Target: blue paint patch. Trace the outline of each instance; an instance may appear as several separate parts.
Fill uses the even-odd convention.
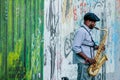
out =
[[[110,59],[110,63],[112,64],[112,59]]]
[[[95,2],[95,3],[99,1],[97,0],[86,0],[87,5],[90,5],[90,7],[94,5],[93,2]]]
[[[116,45],[118,38],[118,33],[117,32],[118,28],[117,30],[118,26],[117,28],[118,25],[116,21],[112,26],[113,26],[113,31],[114,29],[113,33],[114,32],[112,36],[112,39]]]
[[[112,30],[113,29],[112,39],[114,43],[115,44],[111,46],[114,46],[114,53],[113,53],[115,61],[115,63],[117,59],[115,58],[117,58],[120,51],[119,47],[119,43],[120,39],[119,41],[120,35],[119,37],[120,33],[120,26],[119,28],[120,24],[119,21],[115,20],[115,23],[111,25],[113,26]]]

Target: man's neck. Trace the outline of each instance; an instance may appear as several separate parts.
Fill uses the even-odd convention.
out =
[[[89,31],[93,30],[91,29],[85,24],[82,25]]]

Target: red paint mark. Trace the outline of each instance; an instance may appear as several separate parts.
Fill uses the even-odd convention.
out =
[[[76,22],[77,18],[77,12],[76,5],[73,9],[74,19]]]
[[[120,13],[120,0],[116,0],[118,1],[115,3],[117,3],[117,7],[115,8],[117,8],[119,13]]]
[[[81,4],[80,2],[80,6],[85,7],[86,5],[85,1],[84,3],[83,1]]]
[[[57,60],[58,58],[57,63],[57,70],[61,70],[62,61],[63,61],[61,54],[58,52],[57,53],[58,55]]]
[[[80,3],[80,14],[88,12],[87,11],[87,7],[86,9],[87,5],[85,2],[81,2],[83,3]]]
[[[116,7],[117,15],[117,19],[119,19],[120,21],[120,0],[116,0]]]

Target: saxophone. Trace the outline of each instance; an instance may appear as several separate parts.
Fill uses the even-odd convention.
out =
[[[96,54],[94,58],[96,61],[96,63],[92,64],[88,67],[88,73],[92,76],[96,76],[98,73],[100,69],[105,62],[105,61],[109,60],[108,59],[106,55],[102,56],[101,54],[103,51],[102,47],[103,47],[105,43],[107,38],[108,32],[106,29],[100,29],[96,27],[94,27],[98,30],[100,30],[105,31],[105,35],[103,37],[102,41],[101,41],[98,49]]]

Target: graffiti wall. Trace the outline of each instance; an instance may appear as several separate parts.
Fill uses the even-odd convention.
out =
[[[72,0],[45,0],[44,11],[45,11],[44,16],[44,41],[45,39],[44,46],[44,80],[59,80],[67,78],[71,80],[76,80],[77,74],[77,66],[74,64],[72,64],[72,57],[73,51],[72,53],[71,47],[74,35],[74,31],[75,32],[77,28],[79,28],[82,23],[83,25],[83,17],[86,12],[92,12],[96,13],[97,16],[99,16],[101,21],[96,23],[96,26],[100,28],[105,28],[108,30],[108,34],[106,42],[106,51],[103,53],[108,56],[108,61],[103,65],[99,73],[96,77],[95,79],[100,80],[114,80],[114,79],[118,80],[120,79],[118,75],[118,70],[116,70],[120,65],[118,65],[119,61],[119,48],[118,50],[119,44],[119,38],[118,36],[120,32],[119,30],[120,30],[118,26],[120,25],[119,20],[120,15],[119,11],[120,12],[119,8],[120,2],[119,0],[115,1],[115,0]],[[100,31],[94,30],[92,32],[94,40],[95,40],[96,44],[98,44],[101,42],[102,38],[104,35],[104,31]],[[117,63],[117,67],[116,65]]]
[[[58,46],[60,46],[60,40],[59,35],[60,37],[60,31],[59,33],[60,29],[59,27],[60,19],[60,4],[59,0],[46,0],[45,3],[45,20],[44,18],[45,23],[44,32],[45,30],[44,35],[47,35],[43,37],[45,38],[44,39],[46,40],[44,44],[44,72],[47,74],[44,74],[44,79],[47,80],[54,79],[52,80],[57,80],[58,75],[56,74],[58,74],[57,71],[59,71],[58,66],[56,66],[58,62],[56,61],[58,61],[57,58],[60,53],[60,49],[58,49]]]

